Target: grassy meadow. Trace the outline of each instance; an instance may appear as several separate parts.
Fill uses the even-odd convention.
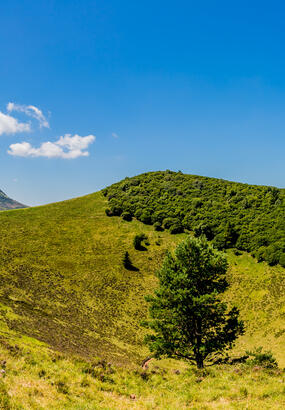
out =
[[[118,217],[106,217],[107,201],[100,192],[88,196],[50,205],[0,213],[1,238],[0,243],[0,367],[0,408],[24,409],[33,408],[111,409],[140,408],[152,409],[197,408],[285,408],[285,374],[281,368],[285,367],[284,347],[285,343],[285,269],[279,266],[270,267],[265,262],[259,263],[245,252],[236,255],[232,249],[227,251],[230,264],[228,278],[231,285],[225,296],[228,301],[238,306],[246,327],[246,333],[237,342],[232,354],[236,357],[255,347],[262,346],[266,350],[271,350],[278,361],[279,369],[269,369],[243,364],[208,367],[204,372],[199,372],[185,364],[168,360],[152,362],[146,372],[140,367],[141,361],[150,354],[143,342],[144,330],[139,324],[148,312],[144,296],[153,291],[156,285],[155,271],[160,267],[166,249],[173,249],[186,234],[171,235],[168,231],[160,232],[136,220],[128,222]],[[133,239],[137,233],[146,233],[149,243],[145,251],[134,250]],[[137,271],[125,270],[121,260],[127,250]]]
[[[177,408],[208,409],[214,408],[221,409],[229,408],[236,409],[283,409],[285,405],[285,371],[278,369],[264,369],[260,366],[238,365],[217,365],[200,372],[181,363],[170,360],[156,361],[151,362],[148,369],[143,371],[141,367],[130,369],[118,367],[94,358],[88,362],[81,358],[54,352],[45,345],[27,337],[18,337],[10,332],[0,346],[0,360],[6,361],[0,380],[0,409],[7,409],[120,409],[173,409]]]

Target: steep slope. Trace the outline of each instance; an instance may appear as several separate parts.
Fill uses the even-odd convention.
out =
[[[0,190],[0,211],[3,210],[15,209],[26,208],[26,206],[8,197],[4,192]]]
[[[128,222],[118,217],[106,217],[107,200],[100,192],[85,197],[41,207],[24,209],[16,212],[1,212],[0,217],[1,234],[0,247],[0,339],[6,337],[8,330],[33,337],[48,344],[54,349],[88,358],[103,357],[114,363],[129,365],[136,363],[148,354],[142,343],[144,333],[139,322],[145,317],[147,310],[144,296],[153,290],[156,285],[154,273],[159,267],[166,249],[172,249],[186,234],[171,235],[168,231],[163,232],[155,231],[153,227],[135,220]],[[228,253],[230,262],[229,278],[231,285],[226,297],[241,309],[241,314],[246,323],[247,332],[238,342],[236,352],[243,352],[248,347],[261,345],[274,351],[281,365],[285,365],[283,351],[285,336],[284,288],[285,284],[284,269],[280,266],[269,267],[265,262],[259,263],[245,252],[239,256],[229,249]],[[147,233],[150,244],[145,252],[135,250],[132,243],[135,233]],[[131,272],[123,267],[122,260],[125,251],[129,251],[132,262],[140,270]]]

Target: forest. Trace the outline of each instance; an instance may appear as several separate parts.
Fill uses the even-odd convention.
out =
[[[135,218],[145,224],[153,225],[155,230],[159,231],[167,229],[173,234],[185,232],[192,232],[197,237],[204,235],[219,250],[230,248],[235,248],[236,252],[243,251],[250,252],[259,262],[265,261],[270,265],[280,264],[285,267],[285,190],[269,186],[260,186],[234,182],[214,178],[183,174],[181,171],[177,172],[167,170],[163,171],[145,173],[135,177],[127,178],[103,190],[103,194],[108,200],[109,207],[105,210],[108,216],[121,216],[124,220],[129,221]]]

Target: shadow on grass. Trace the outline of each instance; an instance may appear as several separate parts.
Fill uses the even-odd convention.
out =
[[[141,245],[134,248],[137,250],[140,251],[147,251],[147,248],[145,246]]]
[[[130,264],[125,265],[125,268],[130,271],[139,271],[139,268],[135,267],[132,263],[128,263]]]

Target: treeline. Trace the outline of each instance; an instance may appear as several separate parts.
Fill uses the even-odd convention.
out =
[[[172,234],[190,231],[194,232],[195,236],[205,235],[219,249],[234,248],[249,252],[260,261],[266,260],[270,265],[280,264],[285,267],[285,190],[267,186],[257,186],[192,175],[186,175],[181,172],[168,171],[163,171],[146,173],[132,178],[127,178],[103,190],[103,194],[109,200],[109,207],[106,211],[107,216],[120,216],[124,219],[129,221],[134,217],[146,224],[152,224],[156,230],[168,229]]]

